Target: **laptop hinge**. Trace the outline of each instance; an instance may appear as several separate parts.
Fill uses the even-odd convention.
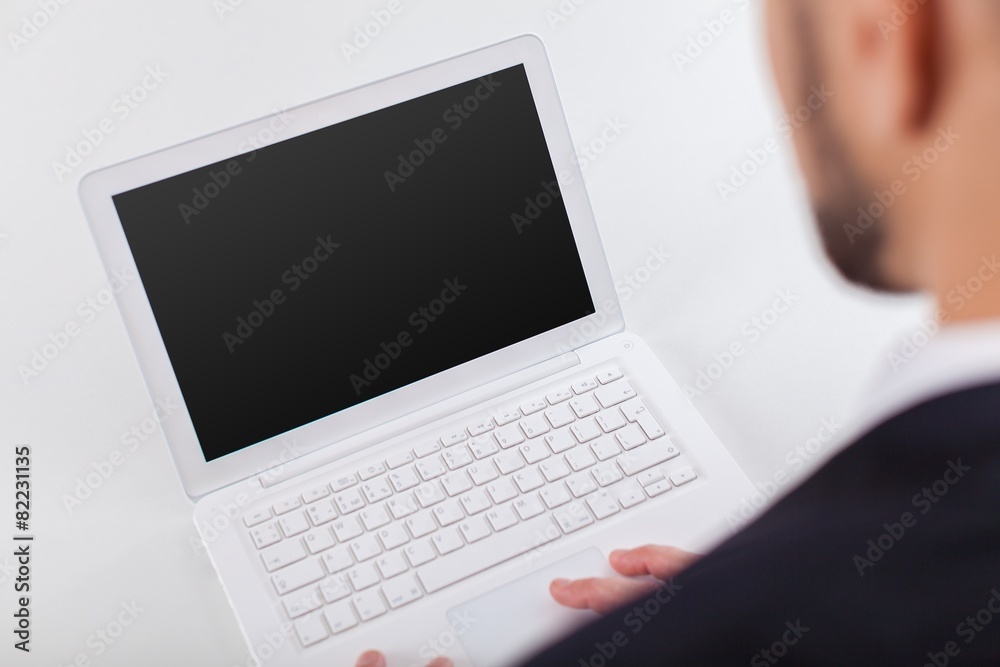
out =
[[[426,418],[417,422],[407,419],[405,425],[399,423],[406,415],[351,438],[356,444],[346,449],[329,446],[255,475],[257,480],[265,489],[306,473],[378,443],[383,442],[441,419],[446,416],[429,405]],[[454,414],[466,409],[491,400],[501,395],[581,364],[579,356],[571,351],[560,356],[517,372],[473,390],[461,394],[466,400],[458,400],[454,397],[445,400],[448,414]]]

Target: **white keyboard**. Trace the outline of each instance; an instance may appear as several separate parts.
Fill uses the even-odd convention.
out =
[[[303,647],[309,647],[517,556],[527,557],[541,546],[631,508],[697,478],[694,469],[670,463],[681,452],[618,368],[610,367],[584,375],[571,385],[525,399],[519,406],[497,410],[434,440],[422,441],[359,470],[345,471],[267,506],[253,507],[243,516],[251,540],[258,551],[261,567]]]

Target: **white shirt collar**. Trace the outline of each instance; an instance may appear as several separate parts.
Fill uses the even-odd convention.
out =
[[[976,386],[1000,381],[1000,319],[987,322],[955,324],[944,327],[921,349],[915,347],[916,353],[908,360],[898,349],[892,352],[899,356],[891,358],[897,364],[894,371],[890,365],[867,393],[867,401],[856,411],[858,428],[855,434],[860,435],[890,418],[927,400]]]

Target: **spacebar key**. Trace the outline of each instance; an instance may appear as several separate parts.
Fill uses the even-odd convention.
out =
[[[561,537],[561,533],[548,515],[543,515],[514,526],[472,545],[468,545],[449,556],[437,558],[418,570],[417,575],[427,592],[432,593],[522,554],[528,553],[542,545]]]

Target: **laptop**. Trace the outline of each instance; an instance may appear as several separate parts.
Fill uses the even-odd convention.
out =
[[[551,578],[609,574],[607,555],[612,549],[656,542],[703,550],[728,534],[725,517],[754,492],[749,481],[645,343],[627,331],[544,47],[536,37],[523,36],[94,172],[80,184],[80,199],[107,270],[133,272],[139,285],[116,296],[152,399],[180,405],[161,425],[185,491],[195,502],[194,519],[252,654],[267,665],[350,665],[364,649],[381,648],[392,665],[421,665],[439,654],[476,667],[510,664],[594,616],[561,608],[547,595]]]

